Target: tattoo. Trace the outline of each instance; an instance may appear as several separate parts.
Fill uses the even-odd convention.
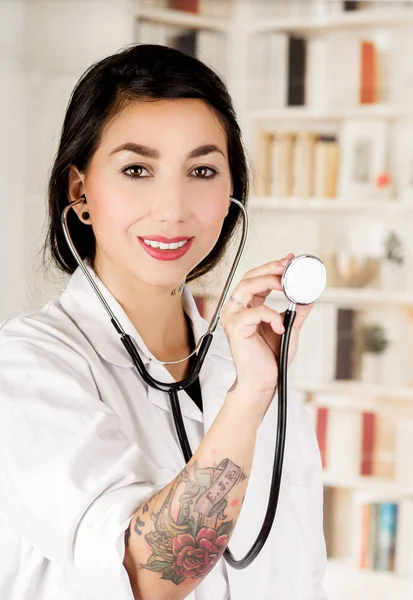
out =
[[[173,296],[182,291],[184,287],[184,283],[181,283],[178,288],[173,289],[171,292],[171,296]]]
[[[184,469],[174,482],[166,498],[157,511],[152,510],[151,517],[154,523],[154,530],[143,536],[153,552],[146,565],[141,563],[140,567],[161,574],[161,579],[169,580],[177,585],[187,580],[195,580],[203,577],[209,573],[225,551],[229,541],[229,536],[234,527],[233,520],[227,520],[226,510],[228,503],[228,495],[237,482],[246,478],[241,469],[226,458],[217,467],[201,468],[196,461],[188,468]],[[142,510],[147,513],[150,507],[146,503]]]
[[[131,535],[130,529],[129,526],[125,532],[125,548],[129,546],[129,542]]]
[[[145,526],[145,522],[142,521],[138,516],[135,523],[134,530],[138,535],[142,535],[142,532],[140,528],[144,527]]]

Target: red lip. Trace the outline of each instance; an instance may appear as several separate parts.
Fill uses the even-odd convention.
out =
[[[152,241],[158,241],[166,243],[171,243],[179,241],[183,241],[188,239],[187,243],[182,247],[175,250],[163,250],[149,246],[144,242],[142,238],[138,237],[138,241],[147,254],[153,258],[157,260],[164,261],[169,261],[176,260],[184,256],[189,250],[192,245],[194,238],[176,238],[172,241],[168,242],[166,238],[161,238],[158,236],[157,238],[151,237],[144,238]]]
[[[164,243],[174,243],[184,241],[191,239],[191,236],[181,237],[168,238],[161,236],[140,236],[139,235],[140,239],[145,239],[149,241],[156,241]]]

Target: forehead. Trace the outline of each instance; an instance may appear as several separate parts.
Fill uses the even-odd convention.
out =
[[[221,145],[222,149],[226,149],[226,135],[223,125],[214,111],[208,104],[198,99],[170,99],[164,100],[132,101],[120,112],[113,117],[104,130],[101,141],[101,147],[111,146],[126,141],[134,141],[162,149],[163,146],[180,145],[190,149],[205,143],[215,143]]]

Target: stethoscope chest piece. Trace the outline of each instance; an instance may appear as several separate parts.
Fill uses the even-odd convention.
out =
[[[284,272],[281,281],[284,293],[293,304],[306,305],[313,303],[320,297],[324,290],[326,285],[326,269],[322,261],[313,255],[304,254],[296,257],[289,263]]]

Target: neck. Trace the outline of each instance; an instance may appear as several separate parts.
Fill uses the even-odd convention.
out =
[[[152,286],[131,278],[109,267],[95,264],[94,269],[103,283],[108,288],[119,303],[142,338],[150,352],[159,360],[163,361],[174,360],[181,358],[189,353],[188,329],[182,304],[182,293],[185,282],[169,287],[162,287]]]

